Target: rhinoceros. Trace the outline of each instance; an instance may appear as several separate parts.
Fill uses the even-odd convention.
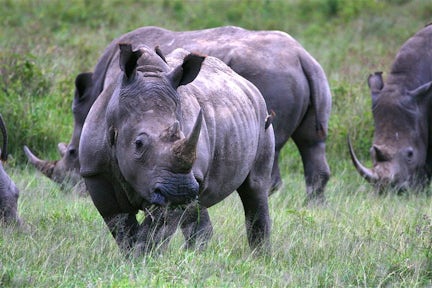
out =
[[[80,73],[75,80],[75,91],[74,100],[72,105],[72,109],[74,117],[74,128],[72,137],[69,144],[63,143],[58,143],[58,151],[61,157],[60,160],[54,161],[48,161],[42,160],[35,156],[27,146],[24,146],[24,151],[30,163],[45,175],[54,181],[60,184],[64,187],[73,186],[78,193],[82,194],[86,194],[86,189],[84,186],[82,177],[79,174],[80,165],[78,155],[78,146],[83,124],[86,117],[91,106],[94,102],[96,97],[91,98],[91,94],[93,85],[92,78],[93,73]]]
[[[360,175],[375,186],[380,191],[390,188],[400,192],[411,188],[421,189],[430,183],[432,162],[431,128],[432,65],[432,26],[426,26],[409,39],[400,49],[391,68],[385,85],[382,76],[382,71],[369,75],[368,82],[372,98],[372,109],[375,127],[373,143],[370,151],[373,163],[373,169],[366,168],[358,159],[348,138],[349,149],[353,163]]]
[[[123,252],[142,251],[154,246],[151,232],[159,227],[159,221],[154,221],[150,211],[152,205],[174,209],[189,203],[193,208],[187,208],[188,219],[180,222],[188,247],[193,247],[197,238],[207,242],[212,230],[207,208],[217,204],[233,192],[237,190],[244,207],[248,240],[252,250],[267,251],[269,247],[270,223],[267,199],[271,184],[271,173],[274,156],[274,133],[263,97],[254,85],[234,72],[217,58],[190,53],[185,50],[177,50],[166,57],[143,45],[132,50],[132,44],[120,43],[119,48],[120,75],[106,87],[91,108],[84,124],[79,146],[80,171],[94,203]],[[139,224],[135,215],[140,210],[147,214],[144,222]],[[172,212],[162,222],[173,223]]]
[[[326,75],[317,61],[294,39],[286,33],[278,31],[250,31],[238,27],[229,26],[195,31],[176,32],[156,27],[142,27],[115,39],[106,49],[96,65],[93,73],[80,74],[76,80],[76,90],[73,108],[75,120],[74,133],[64,157],[75,158],[78,147],[80,133],[86,114],[97,97],[119,74],[118,62],[119,52],[116,45],[121,42],[127,42],[137,47],[143,44],[152,47],[159,46],[161,51],[166,54],[177,48],[182,48],[199,53],[216,57],[222,60],[236,72],[254,84],[260,90],[266,101],[269,110],[275,113],[273,123],[276,142],[272,178],[272,192],[282,184],[278,163],[279,154],[285,143],[292,137],[302,157],[306,182],[307,199],[321,202],[324,198],[324,189],[330,175],[325,153],[325,143],[331,106],[331,95]],[[35,165],[39,167],[53,167],[44,171],[63,170],[67,159],[56,162],[41,161],[46,165]],[[32,163],[38,163],[36,157],[28,157]],[[68,165],[69,169],[76,169],[74,165]],[[55,168],[58,164],[60,169]]]
[[[19,195],[19,191],[15,184],[6,172],[2,164],[3,161],[7,161],[8,156],[7,151],[7,131],[2,117],[0,114],[0,129],[2,133],[3,137],[3,143],[2,148],[0,152],[0,213],[0,223],[14,223],[20,225],[22,222],[18,214],[17,209],[17,203]]]

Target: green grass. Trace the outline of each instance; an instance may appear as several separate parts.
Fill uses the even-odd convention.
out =
[[[80,197],[68,192],[60,191],[57,186],[28,168],[23,170],[10,170],[11,175],[22,189],[19,209],[28,226],[26,232],[11,228],[3,228],[0,235],[0,282],[3,286],[68,287],[138,287],[149,286],[172,287],[301,287],[396,286],[407,287],[432,285],[432,242],[431,202],[425,194],[406,196],[377,196],[351,169],[342,171],[340,177],[333,177],[327,190],[328,205],[310,208],[303,206],[304,194],[303,176],[299,173],[291,173],[285,177],[285,187],[270,198],[272,225],[272,253],[270,258],[251,257],[246,239],[242,209],[239,197],[235,194],[209,210],[214,226],[214,236],[205,252],[183,251],[181,233],[177,233],[165,253],[128,260],[121,256],[115,243],[88,197]]]
[[[303,0],[245,1],[218,0],[102,1],[50,1],[0,0],[0,95],[1,111],[9,130],[11,159],[5,166],[21,191],[18,210],[28,226],[24,232],[11,227],[0,227],[0,286],[5,287],[317,287],[420,287],[432,285],[432,228],[431,199],[426,193],[397,196],[391,194],[379,196],[353,171],[346,146],[346,134],[350,133],[360,158],[367,163],[373,128],[369,94],[366,82],[367,76],[374,71],[388,71],[397,50],[409,37],[431,20],[432,6],[431,1],[381,0]],[[165,253],[128,260],[121,256],[115,243],[89,198],[77,196],[71,191],[63,191],[26,164],[22,146],[28,144],[40,157],[55,159],[57,142],[69,140],[72,129],[72,115],[70,110],[73,94],[73,80],[78,72],[91,71],[103,49],[112,39],[139,26],[155,25],[178,30],[204,28],[231,24],[253,29],[276,29],[286,31],[299,41],[320,62],[327,74],[333,94],[333,111],[330,119],[327,149],[332,176],[326,191],[328,203],[325,207],[304,207],[305,189],[300,158],[293,144],[289,143],[283,151],[281,161],[284,187],[270,198],[272,225],[272,256],[268,259],[251,256],[246,239],[242,207],[236,194],[209,210],[214,225],[214,236],[205,252],[183,251],[181,233],[177,233]]]

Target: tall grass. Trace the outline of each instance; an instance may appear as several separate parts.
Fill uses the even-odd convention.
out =
[[[4,166],[20,189],[19,212],[28,225],[24,231],[11,227],[0,227],[0,286],[27,287],[136,287],[150,286],[171,287],[263,287],[431,286],[432,274],[432,227],[431,202],[426,193],[398,196],[391,194],[379,196],[355,174],[349,162],[345,136],[350,133],[361,159],[367,162],[373,127],[369,94],[366,82],[368,74],[377,71],[387,72],[397,50],[413,34],[431,20],[432,8],[430,1],[415,0],[359,1],[337,0],[242,1],[219,0],[186,1],[176,0],[144,1],[50,1],[0,0],[0,89],[1,111],[8,127],[12,159]],[[332,175],[326,191],[328,203],[323,207],[304,207],[305,188],[300,157],[291,142],[283,150],[281,161],[284,187],[270,198],[272,225],[272,255],[269,259],[250,256],[247,244],[241,203],[235,194],[209,210],[214,226],[214,236],[205,252],[183,251],[181,233],[177,233],[164,254],[131,259],[123,258],[90,199],[62,190],[26,165],[22,149],[23,144],[29,145],[43,158],[55,158],[57,142],[69,140],[72,128],[71,106],[74,76],[80,72],[91,71],[103,49],[111,40],[128,31],[144,25],[156,25],[177,30],[198,29],[223,25],[238,25],[253,29],[276,29],[286,31],[299,41],[320,62],[327,74],[333,94],[333,109],[330,121],[327,149]]]
[[[11,170],[13,178],[22,189],[19,209],[28,226],[23,232],[14,228],[2,228],[0,240],[0,282],[2,286],[27,287],[141,287],[145,286],[176,287],[296,287],[399,286],[406,287],[431,285],[431,249],[432,229],[430,200],[425,194],[400,196],[390,194],[384,197],[373,194],[369,186],[364,183],[352,171],[344,170],[341,175],[332,179],[327,190],[328,205],[323,207],[308,208],[303,206],[304,193],[303,176],[299,173],[291,173],[284,178],[284,188],[270,198],[272,225],[272,253],[270,258],[251,257],[246,239],[243,214],[240,199],[235,194],[209,210],[214,225],[214,236],[204,252],[182,250],[182,233],[177,233],[165,252],[134,259],[125,259],[119,252],[115,243],[88,197],[80,197],[66,191],[60,191],[56,185],[34,173],[33,169],[27,168],[23,170]]]

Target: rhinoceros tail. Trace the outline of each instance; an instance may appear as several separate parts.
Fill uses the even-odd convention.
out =
[[[3,143],[1,151],[0,158],[2,161],[6,161],[8,156],[7,151],[7,142],[8,142],[6,126],[5,125],[1,113],[0,116],[0,127],[3,137]]]
[[[331,93],[327,78],[324,71],[320,65],[312,56],[305,52],[305,54],[300,56],[301,65],[308,82],[310,91],[310,102],[315,112],[316,124],[316,131],[321,138],[325,139],[327,135],[328,124],[328,120],[330,115],[331,109]]]

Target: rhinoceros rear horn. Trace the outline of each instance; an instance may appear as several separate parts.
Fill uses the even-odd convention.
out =
[[[142,53],[142,51],[140,50],[132,51],[132,45],[128,43],[128,44],[124,43],[120,43],[119,45],[120,51],[120,66],[121,70],[125,73],[125,76],[129,79],[135,75],[135,70],[137,66],[137,60],[141,57]]]
[[[196,120],[193,128],[190,134],[187,138],[177,141],[174,145],[173,150],[175,158],[179,161],[179,165],[183,168],[191,168],[196,158],[196,150],[199,137],[201,129],[203,115],[202,117],[202,111],[200,110]]]
[[[58,151],[61,157],[64,157],[67,151],[67,144],[63,142],[59,142],[57,147],[58,149]]]
[[[183,61],[183,64],[175,68],[168,76],[172,84],[175,89],[179,86],[188,84],[194,80],[200,72],[202,63],[206,57],[204,56],[193,53],[186,55]]]
[[[50,178],[52,178],[53,171],[56,163],[55,161],[50,161],[42,160],[35,156],[27,146],[24,146],[24,151],[29,161],[35,168],[41,172],[46,176]]]
[[[0,129],[2,133],[3,139],[3,143],[0,155],[0,159],[3,161],[6,161],[7,159],[8,154],[7,153],[7,142],[8,142],[6,126],[5,125],[2,117],[0,113]]]
[[[428,94],[430,91],[432,87],[432,81],[427,83],[426,83],[420,86],[413,90],[409,91],[409,94],[415,97],[421,97]]]
[[[349,148],[350,155],[353,163],[356,169],[361,176],[370,183],[376,183],[379,179],[377,174],[372,170],[367,168],[363,165],[361,163],[358,159],[353,149],[350,139],[348,135],[347,140],[347,141]]]

